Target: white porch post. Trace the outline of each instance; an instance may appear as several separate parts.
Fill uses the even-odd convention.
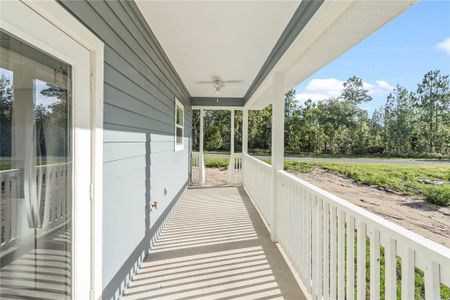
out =
[[[204,154],[204,110],[200,108],[200,143],[199,147],[200,152],[199,171],[199,184],[204,186],[205,182],[205,173]]]
[[[248,154],[248,109],[244,109],[243,112],[243,117],[242,136],[242,151],[243,155]]]
[[[243,116],[242,123],[242,166],[241,177],[242,183],[245,187],[245,157],[248,153],[248,109],[244,109],[242,112]]]
[[[277,179],[276,174],[278,170],[283,170],[284,164],[284,117],[285,113],[284,92],[284,74],[280,73],[277,73],[274,78],[272,100],[272,147],[271,151],[272,167],[273,174],[272,175],[272,200],[271,198],[272,221],[270,225],[271,233],[271,238],[273,242],[277,242],[277,237],[276,233],[277,227],[277,203],[279,199],[277,199]]]
[[[235,112],[233,108],[231,111],[231,128],[230,147],[230,151],[229,170],[229,182],[230,184],[234,184],[234,180],[235,174],[234,169],[235,165],[234,150],[234,120]]]

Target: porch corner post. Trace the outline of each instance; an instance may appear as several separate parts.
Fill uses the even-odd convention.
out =
[[[242,113],[243,114],[242,127],[242,171],[241,175],[242,184],[245,188],[245,162],[246,158],[245,157],[248,153],[248,109],[244,109]]]
[[[233,185],[234,184],[235,172],[234,170],[235,166],[234,147],[234,124],[235,112],[233,108],[231,111],[231,122],[230,129],[231,134],[230,139],[230,151],[229,170],[229,183]]]
[[[248,154],[248,109],[244,109],[243,112],[243,117],[242,136],[242,153],[244,154]]]
[[[278,201],[281,199],[277,199],[277,171],[284,169],[284,124],[285,112],[284,89],[284,73],[277,73],[274,78],[272,100],[272,146],[271,150],[272,168],[272,189],[271,202],[272,222],[270,223],[271,239],[275,243],[277,240],[277,213]]]
[[[200,185],[204,185],[205,183],[205,172],[204,153],[204,110],[200,108],[200,142],[199,149],[200,147],[199,175],[199,181]]]

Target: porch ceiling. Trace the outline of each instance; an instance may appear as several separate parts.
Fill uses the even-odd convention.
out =
[[[260,109],[271,103],[273,96],[272,88],[275,73],[284,74],[284,91],[291,89],[327,64],[412,6],[418,0],[346,1],[207,1],[151,1],[137,0],[138,6],[191,95],[194,106],[245,106],[252,109]],[[240,84],[225,85],[220,94],[220,103],[215,103],[216,93],[213,85],[198,83],[202,81],[212,81],[216,76],[222,80],[240,80]]]
[[[225,80],[238,80],[242,83],[225,85],[221,92],[219,97],[238,98],[243,98],[298,7],[301,1],[137,1],[138,6],[187,88],[192,97],[217,97],[212,85],[202,84],[198,81],[211,81],[215,77]]]

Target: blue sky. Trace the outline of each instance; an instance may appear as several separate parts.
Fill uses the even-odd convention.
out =
[[[361,106],[371,112],[384,104],[386,97],[394,85],[399,84],[411,90],[415,90],[423,75],[430,70],[439,69],[445,74],[450,74],[450,0],[446,1],[421,1],[357,45],[328,65],[311,76],[301,84],[296,87],[297,99],[301,102],[307,98],[311,98],[316,101],[330,96],[338,96],[343,82],[354,74],[364,80],[373,98],[371,102]]]

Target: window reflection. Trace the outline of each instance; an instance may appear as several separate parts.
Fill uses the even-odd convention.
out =
[[[67,299],[71,298],[72,266],[71,258],[72,240],[71,227],[72,217],[72,179],[71,66],[52,57],[0,30],[0,132],[1,136],[0,157],[0,287],[0,298],[43,299]]]

